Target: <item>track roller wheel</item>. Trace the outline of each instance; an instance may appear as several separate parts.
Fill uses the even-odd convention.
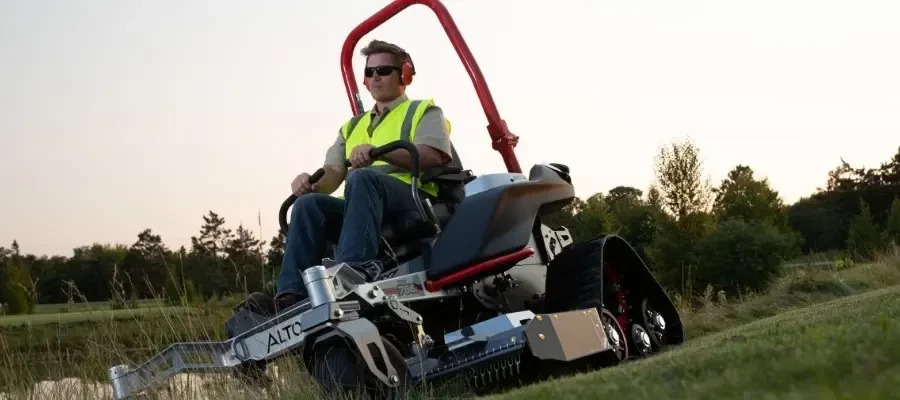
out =
[[[642,324],[632,323],[630,329],[629,341],[630,353],[638,357],[644,357],[649,355],[653,352],[652,341],[649,334]]]
[[[660,349],[665,347],[668,342],[666,327],[666,322],[662,315],[654,309],[649,300],[645,298],[641,303],[641,316],[643,324],[646,328],[651,340],[654,349]]]
[[[629,356],[627,336],[613,314],[609,310],[603,309],[601,315],[601,321],[609,343],[613,350],[602,353],[601,362],[606,366],[618,364],[626,360]]]

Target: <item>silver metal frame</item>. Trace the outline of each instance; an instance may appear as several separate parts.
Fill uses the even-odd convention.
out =
[[[118,365],[109,369],[108,375],[112,385],[114,399],[123,399],[160,384],[167,379],[177,374],[185,372],[227,372],[244,362],[254,360],[270,360],[304,344],[306,337],[320,328],[324,329],[340,322],[356,318],[358,307],[357,302],[331,302],[309,309],[305,307],[296,307],[244,333],[225,341],[185,342],[173,344],[146,362],[134,368],[127,365]],[[188,362],[187,359],[200,356],[208,362]]]
[[[114,399],[123,399],[160,384],[174,375],[185,372],[229,372],[242,363],[250,361],[271,360],[306,344],[307,338],[325,329],[344,332],[344,336],[358,345],[364,330],[359,324],[368,323],[377,335],[377,329],[366,320],[357,318],[362,302],[368,307],[387,303],[393,311],[419,324],[423,322],[421,317],[401,303],[457,295],[463,292],[456,290],[444,290],[429,292],[423,287],[426,279],[424,271],[396,277],[375,283],[357,284],[358,273],[343,262],[327,269],[323,266],[313,267],[304,277],[307,288],[318,293],[313,299],[329,299],[320,303],[316,300],[299,304],[258,326],[229,340],[175,343],[144,363],[134,368],[127,365],[118,365],[109,369],[108,374],[112,384]],[[390,365],[385,373],[374,369],[374,374],[388,385],[396,384],[396,371]],[[386,359],[387,355],[380,340],[374,343]],[[186,362],[193,357],[204,358],[206,362]],[[371,369],[375,365],[368,355],[367,359]],[[367,348],[358,348],[362,352],[368,352]]]

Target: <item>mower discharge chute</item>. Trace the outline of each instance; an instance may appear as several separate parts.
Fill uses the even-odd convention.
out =
[[[440,188],[437,202],[421,201],[416,190],[410,191],[421,207],[405,220],[387,222],[381,234],[383,243],[379,258],[386,271],[373,283],[345,264],[328,261],[302,272],[309,299],[277,313],[271,296],[257,292],[235,307],[235,313],[225,324],[229,339],[221,342],[193,342],[173,344],[140,366],[117,365],[109,369],[115,399],[128,398],[181,372],[231,372],[251,376],[264,372],[267,364],[280,356],[299,358],[325,391],[364,389],[374,397],[389,397],[418,382],[465,375],[476,386],[491,386],[509,379],[538,378],[571,368],[610,366],[634,357],[644,357],[684,340],[680,318],[671,300],[632,247],[622,237],[606,235],[575,244],[565,227],[552,228],[542,223],[540,217],[557,211],[576,198],[567,166],[558,163],[534,165],[526,175],[521,172],[513,150],[517,140],[500,117],[478,67],[445,7],[437,0],[397,0],[358,26],[346,39],[342,53],[344,79],[354,115],[363,111],[351,66],[352,50],[362,36],[412,4],[423,4],[433,9],[468,71],[484,108],[493,145],[501,154],[509,171],[477,176],[458,167],[418,172],[418,152],[413,144],[401,140],[373,150],[372,158],[400,149],[410,152],[413,181],[434,182]],[[278,215],[283,232],[288,233],[287,212],[296,197],[290,196],[283,204]],[[323,171],[319,170],[311,178],[317,181]]]

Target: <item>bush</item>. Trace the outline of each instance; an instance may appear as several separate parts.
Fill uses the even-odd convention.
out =
[[[711,215],[706,213],[691,213],[677,220],[664,220],[660,222],[659,235],[650,246],[647,253],[654,274],[662,285],[676,292],[689,296],[694,287],[703,288],[703,285],[696,285],[694,277],[697,263],[695,251],[696,244],[700,242],[714,227],[715,223]]]
[[[2,280],[2,287],[0,287],[0,294],[2,302],[6,303],[4,309],[6,314],[29,314],[33,312],[35,304],[34,299],[29,291],[31,285],[31,281],[27,270],[23,265],[16,263],[12,263],[4,266]]]
[[[714,230],[698,242],[695,251],[698,266],[695,277],[698,288],[710,284],[717,290],[723,290],[728,294],[737,294],[750,292],[759,292],[767,289],[770,283],[782,274],[784,260],[796,251],[798,244],[794,236],[780,231],[770,224],[762,223],[749,223],[737,218],[721,221]]]

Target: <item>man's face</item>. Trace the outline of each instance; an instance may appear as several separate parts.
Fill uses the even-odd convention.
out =
[[[399,68],[389,70],[390,72],[383,76],[379,72],[383,73],[387,71],[375,71],[371,77],[367,77],[369,84],[369,90],[371,94],[376,101],[387,102],[396,98],[402,94],[404,89],[400,81],[400,72]],[[388,53],[381,53],[377,54],[371,54],[368,58],[366,67],[400,67],[395,64],[393,55]]]

